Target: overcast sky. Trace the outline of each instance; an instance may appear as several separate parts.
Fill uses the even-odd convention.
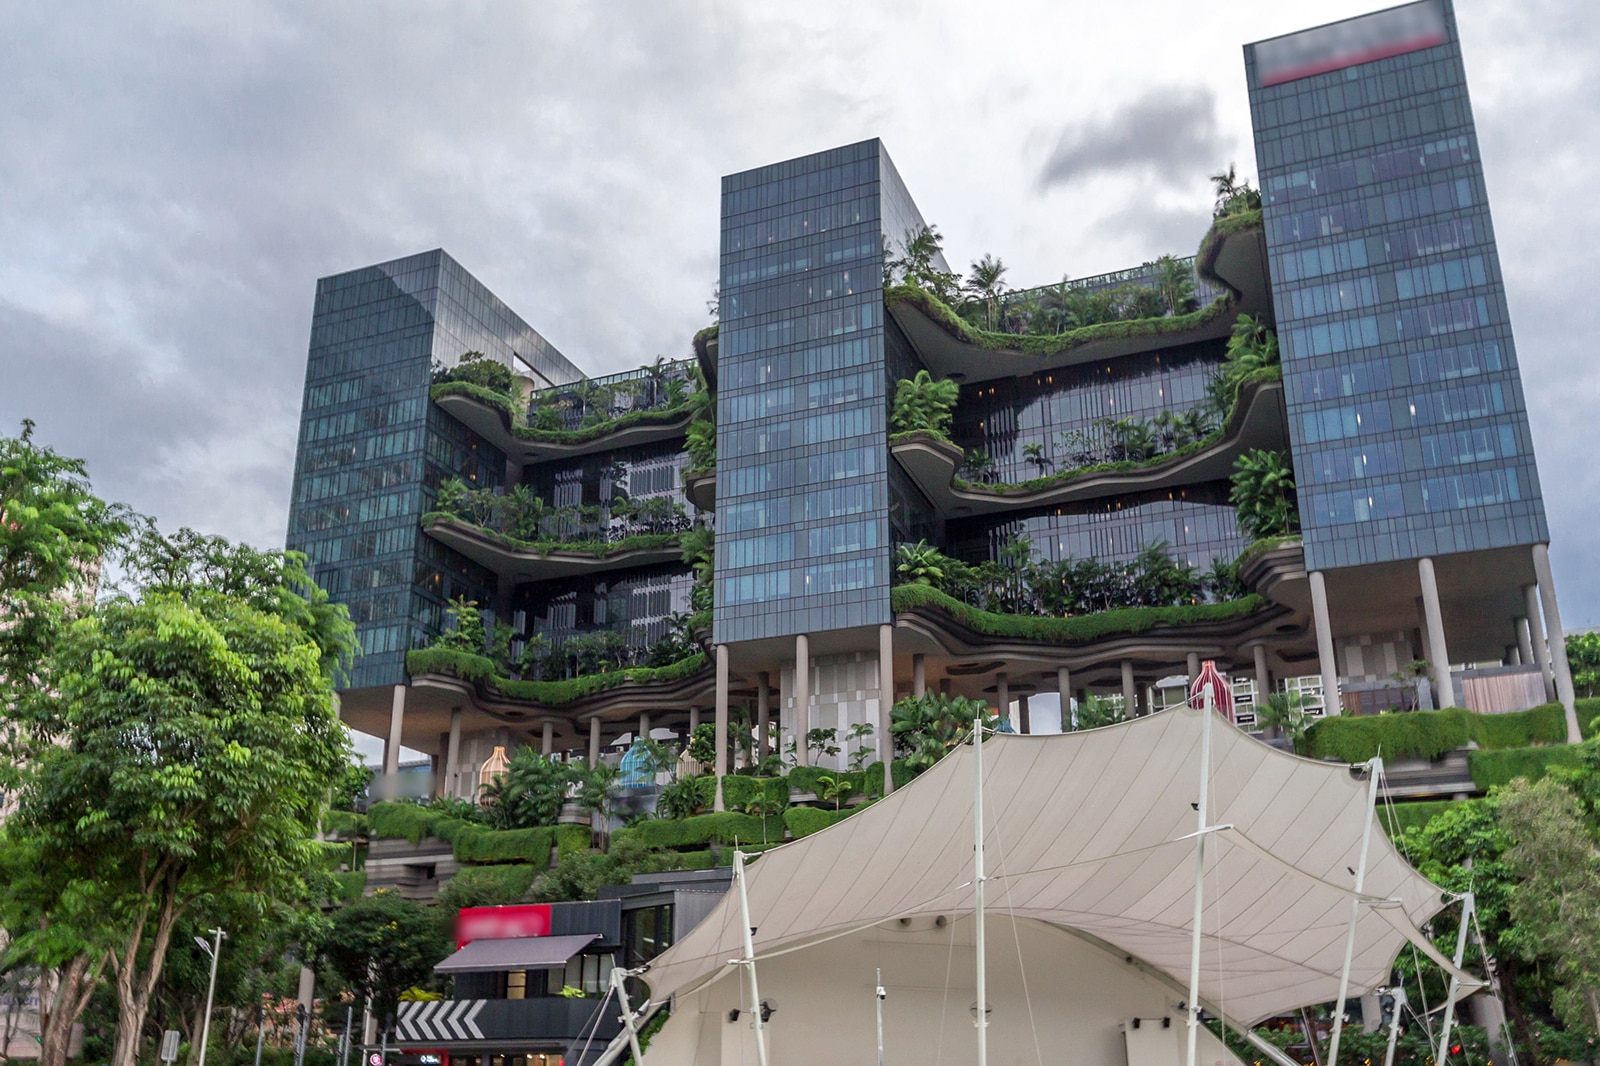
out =
[[[441,245],[582,367],[601,374],[687,353],[715,279],[720,175],[872,136],[882,137],[925,216],[944,231],[952,265],[994,252],[1022,287],[1193,252],[1208,221],[1208,174],[1232,161],[1255,176],[1240,45],[1377,7],[1373,0],[1068,3],[537,3],[71,4],[6,4],[0,28],[0,432],[33,417],[44,442],[87,459],[98,491],[161,519],[274,547],[283,541],[315,278]],[[1568,627],[1600,623],[1600,467],[1592,440],[1600,390],[1597,360],[1600,136],[1600,6],[1584,0],[1456,0]]]

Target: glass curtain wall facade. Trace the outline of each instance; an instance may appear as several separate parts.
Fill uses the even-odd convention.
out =
[[[1547,541],[1548,536],[1452,6],[1445,0],[1424,1],[1246,46],[1245,55],[1272,283],[1308,568],[1321,569]]]
[[[439,482],[455,476],[476,487],[500,488],[506,474],[506,456],[433,406],[428,398],[433,363],[453,365],[466,350],[480,350],[526,374],[565,382],[580,375],[572,365],[441,250],[434,251],[318,280],[316,293],[286,547],[307,554],[314,579],[350,609],[362,650],[352,669],[349,688],[404,682],[404,654],[438,632],[447,600],[462,595],[488,606],[495,591],[492,574],[420,533],[420,516],[431,509]]]
[[[718,519],[714,640],[726,643],[889,622],[890,546],[886,436],[888,379],[882,288],[886,247],[923,223],[879,142],[872,140],[725,177],[722,186],[717,485]]]

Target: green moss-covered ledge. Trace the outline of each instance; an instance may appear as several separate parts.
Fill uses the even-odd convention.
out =
[[[1221,297],[1199,310],[1182,315],[1103,322],[1052,335],[1012,334],[974,328],[937,297],[914,285],[902,284],[885,290],[885,306],[907,305],[918,309],[956,341],[986,350],[1017,352],[1033,355],[1050,356],[1070,351],[1097,341],[1181,334],[1212,323],[1230,314],[1233,304],[1232,297]]]
[[[1365,716],[1344,715],[1322,719],[1310,727],[1301,745],[1302,753],[1314,758],[1359,763],[1380,755],[1387,760],[1410,758],[1435,758],[1473,742],[1484,752],[1564,743],[1566,735],[1564,712],[1560,704],[1545,704],[1527,711],[1504,714],[1479,714],[1459,707],[1435,711],[1396,712]]]
[[[589,555],[599,560],[634,551],[656,550],[676,546],[678,538],[677,533],[636,535],[613,541],[588,540],[570,541],[525,541],[476,524],[465,518],[449,512],[433,511],[423,515],[421,520],[424,530],[446,522],[465,526],[484,538],[500,543],[513,550],[532,552],[542,558],[558,552]]]
[[[697,653],[663,667],[637,667],[557,681],[514,680],[498,676],[493,661],[484,656],[443,648],[412,650],[405,661],[410,676],[441,675],[473,682],[502,697],[553,707],[568,705],[620,685],[675,682],[687,679],[710,669],[710,658],[704,653]]]
[[[368,816],[371,835],[378,838],[406,839],[416,844],[429,837],[450,843],[455,860],[464,863],[494,863],[511,862],[532,863],[542,868],[548,866],[552,846],[564,854],[588,849],[591,833],[587,826],[562,825],[510,830],[493,830],[481,824],[458,819],[419,804],[381,801],[370,805]]]
[[[1281,536],[1261,538],[1252,543],[1240,553],[1235,564],[1241,570],[1257,558],[1273,550],[1303,543],[1299,533]]]
[[[1263,226],[1263,212],[1258,208],[1238,212],[1215,219],[1200,245],[1196,259],[1196,272],[1209,279],[1227,285],[1226,281],[1216,276],[1214,272],[1216,259],[1226,238]]]
[[[1236,621],[1271,606],[1265,598],[1255,594],[1218,604],[1126,608],[1067,618],[999,614],[972,607],[931,586],[903,585],[891,589],[891,607],[896,613],[927,609],[941,613],[975,632],[991,637],[1030,640],[1062,645],[1080,645],[1111,637],[1141,634],[1160,626],[1178,627]]]
[[[613,419],[608,419],[572,430],[549,430],[528,425],[518,403],[505,394],[470,382],[448,382],[430,387],[430,398],[434,401],[451,396],[463,397],[489,406],[501,413],[506,431],[514,438],[523,442],[571,446],[583,445],[616,433],[641,426],[664,426],[688,419],[692,412],[688,401],[667,407],[633,411]]]

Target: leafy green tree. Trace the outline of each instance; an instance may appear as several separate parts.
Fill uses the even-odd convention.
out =
[[[946,437],[959,396],[959,387],[956,382],[946,379],[935,379],[924,369],[916,372],[912,378],[900,380],[897,384],[890,415],[891,432],[929,431]]]
[[[483,788],[481,801],[488,814],[489,823],[496,829],[519,829],[553,825],[575,776],[569,766],[546,757],[532,747],[525,745],[515,750],[504,773],[497,775]]]
[[[1511,895],[1510,912],[1526,955],[1551,959],[1559,984],[1552,1001],[1557,1014],[1569,1027],[1600,1035],[1600,861],[1596,852],[1594,827],[1585,823],[1579,800],[1564,783],[1550,776],[1532,784],[1520,778],[1497,794],[1498,819],[1510,842],[1504,859],[1520,880]]]
[[[384,888],[335,911],[320,952],[324,961],[360,998],[370,997],[375,1018],[385,1019],[397,1010],[401,993],[412,987],[427,987],[433,983],[433,969],[452,949],[437,917],[420,904],[405,899],[396,891]]]
[[[1126,719],[1125,709],[1119,701],[1114,702],[1092,694],[1086,694],[1086,698],[1078,702],[1075,713],[1071,717],[1069,730],[1067,720],[1064,715],[1063,726],[1068,731],[1078,731],[1116,724]]]
[[[1003,280],[1007,269],[1001,260],[986,253],[980,260],[972,262],[968,282],[970,288],[981,297],[984,307],[986,328],[992,331],[995,327],[999,301],[1004,291]]]
[[[981,719],[986,730],[996,728],[999,720],[984,703],[964,697],[929,694],[921,697],[908,697],[899,701],[892,709],[890,729],[897,749],[913,773],[921,773],[969,737],[975,721]]]
[[[695,727],[688,741],[687,750],[690,758],[704,766],[709,767],[715,763],[716,755],[716,732],[714,724],[703,722]]]
[[[452,624],[434,640],[433,646],[479,655],[484,655],[488,639],[481,612],[476,601],[468,600],[462,596],[451,601],[445,612]]]
[[[1600,633],[1588,632],[1568,635],[1566,639],[1566,646],[1575,688],[1579,689],[1584,697],[1592,697],[1600,686]]]
[[[1236,509],[1240,527],[1253,540],[1286,535],[1299,532],[1299,518],[1294,475],[1286,452],[1256,449],[1239,456],[1235,463],[1230,497]]]
[[[1180,315],[1194,310],[1197,306],[1193,273],[1189,266],[1170,255],[1164,255],[1155,262],[1157,288],[1166,306],[1169,315]]]
[[[1289,740],[1296,748],[1312,723],[1304,709],[1302,695],[1295,690],[1268,694],[1259,700],[1256,711],[1258,724]]]
[[[935,226],[925,226],[919,231],[907,231],[904,236],[905,254],[901,257],[888,260],[888,272],[905,283],[919,287],[948,305],[954,305],[961,296],[961,280],[959,275],[941,269],[943,239]]]
[[[836,811],[842,809],[842,802],[854,795],[856,791],[854,780],[847,776],[819,775],[817,779],[817,793],[820,799],[834,802]]]

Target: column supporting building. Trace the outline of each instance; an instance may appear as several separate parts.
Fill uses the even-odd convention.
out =
[[[1535,665],[1532,642],[1526,617],[1520,617],[1514,620],[1514,629],[1517,642],[1518,660],[1521,665]]]
[[[914,697],[920,698],[926,695],[926,670],[925,655],[921,653],[914,653],[912,657],[912,693]]]
[[[1258,704],[1263,706],[1272,693],[1271,678],[1268,670],[1266,649],[1263,644],[1257,643],[1252,648],[1254,662],[1257,697]]]
[[[1018,698],[1019,732],[1023,734],[1028,734],[1032,733],[1028,693],[1019,693]]]
[[[1071,731],[1072,721],[1072,696],[1070,667],[1060,666],[1056,670],[1059,699],[1060,731],[1065,732]]]
[[[894,788],[892,770],[893,745],[890,727],[892,723],[892,711],[895,695],[893,653],[893,625],[882,623],[879,627],[879,679],[880,683],[879,720],[876,727],[877,739],[877,754],[884,767],[884,795],[890,794]]]
[[[1549,646],[1545,639],[1538,585],[1527,585],[1524,590],[1527,613],[1526,621],[1535,662],[1540,669],[1543,678],[1547,702],[1554,702],[1557,697]]]
[[[1120,662],[1122,694],[1124,701],[1123,713],[1125,718],[1134,718],[1137,713],[1137,691],[1134,678],[1133,662],[1129,659],[1125,659]]]
[[[597,767],[600,761],[601,737],[601,723],[599,717],[590,717],[589,723],[588,766],[591,770]]]
[[[649,740],[651,728],[649,713],[642,711],[639,716],[639,724],[636,739]]]
[[[1335,655],[1329,608],[1324,576],[1321,571],[1311,571],[1308,576],[1312,598],[1313,622],[1316,633],[1319,663],[1323,686],[1324,716],[1342,714],[1337,665]]]
[[[1010,712],[1010,699],[1007,672],[1001,671],[996,674],[996,713],[1002,721],[1008,720]]]
[[[445,796],[453,796],[459,770],[458,766],[463,708],[454,706],[451,712],[441,792]]]
[[[389,785],[393,785],[398,774],[407,687],[403,684],[393,686],[390,724],[383,755],[383,771]]]
[[[793,731],[796,747],[796,763],[800,766],[810,766],[808,735],[810,727],[810,678],[809,643],[807,635],[801,633],[795,637],[796,656],[794,688],[795,700]]]
[[[758,766],[771,750],[770,693],[770,675],[766,670],[758,673],[757,704],[757,719],[756,723],[758,750],[756,760]]]
[[[1436,704],[1440,709],[1456,705],[1448,648],[1445,637],[1433,559],[1424,556],[1417,560],[1422,593],[1424,618],[1429,641],[1436,694]]]
[[[725,811],[722,782],[728,771],[729,719],[729,665],[728,650],[726,644],[718,644],[715,650],[716,676],[715,687],[715,757],[714,770],[716,781],[714,811]]]
[[[1549,557],[1547,544],[1537,543],[1532,550],[1539,595],[1542,603],[1549,657],[1553,668],[1557,696],[1565,711],[1569,743],[1576,744],[1582,741],[1581,731],[1575,708],[1575,693]]]
[[[1198,653],[1194,652],[1188,652],[1186,658],[1186,676],[1191,686],[1199,674],[1200,664]]]
[[[547,719],[542,723],[541,754],[548,759],[553,755],[554,733],[554,722]]]

